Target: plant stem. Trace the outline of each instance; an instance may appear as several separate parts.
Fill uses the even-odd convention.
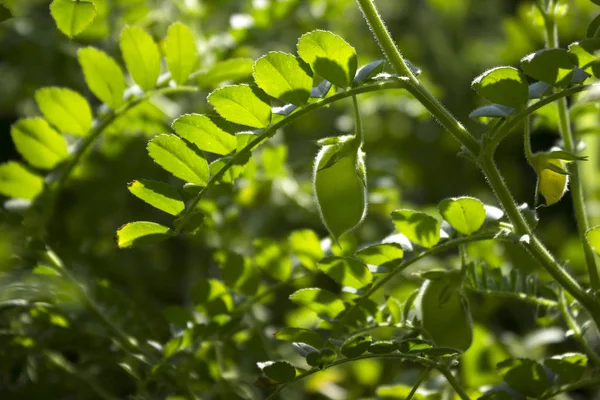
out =
[[[383,52],[398,75],[408,77],[409,81],[412,84],[407,88],[415,98],[420,101],[441,124],[445,128],[474,156],[478,154],[480,145],[458,120],[455,119],[437,99],[426,90],[412,73],[406,64],[398,48],[395,44],[376,8],[373,0],[357,0],[359,6],[362,11],[364,16]]]
[[[390,89],[407,89],[411,86],[407,78],[395,78],[392,79],[343,91],[310,104],[304,107],[260,132],[255,138],[242,149],[234,154],[230,159],[216,174],[212,175],[210,179],[207,183],[190,202],[186,205],[186,209],[180,218],[180,221],[175,230],[175,235],[179,234],[182,227],[185,226],[185,221],[205,194],[214,186],[231,167],[249,155],[251,151],[265,140],[273,136],[278,130],[302,116],[318,109],[324,106],[349,97],[364,93]]]
[[[431,370],[431,368],[426,368],[419,376],[405,400],[411,400],[422,383],[428,376]]]
[[[569,392],[581,389],[588,388],[596,387],[600,386],[600,378],[590,378],[592,379],[580,380],[580,381],[561,386],[559,388],[548,393],[539,398],[539,400],[553,399],[560,394]]]
[[[360,112],[356,96],[352,96],[354,112],[355,112],[355,139],[359,147],[363,145],[364,141],[364,134],[362,124],[362,120],[360,114]]]
[[[594,252],[586,238],[585,234],[589,228],[589,222],[586,211],[582,182],[577,162],[573,162],[569,168],[571,177],[570,184],[574,210],[579,234],[586,260],[591,288],[594,293],[600,290],[600,277]],[[577,151],[576,145],[571,127],[566,98],[562,97],[557,101],[557,105],[559,117],[559,131],[563,140],[566,151],[573,153]],[[546,31],[546,44],[548,48],[555,48],[559,46],[558,33],[554,12],[555,2],[551,0],[548,5],[544,19]]]
[[[168,79],[156,89],[148,92],[143,95],[129,100],[119,108],[108,113],[94,126],[87,136],[78,143],[74,152],[70,155],[57,180],[51,188],[44,206],[42,222],[39,227],[42,231],[40,236],[44,238],[46,226],[53,213],[60,196],[70,176],[83,157],[86,152],[92,145],[105,131],[115,120],[137,105],[142,103],[156,96],[185,92],[195,92],[199,90],[197,87],[189,86],[167,87]]]
[[[278,388],[265,399],[272,400],[282,391],[290,385],[295,383],[307,377],[324,370],[348,363],[366,359],[393,359],[402,362],[415,363],[430,369],[438,369],[446,378],[450,384],[456,391],[462,400],[470,400],[469,397],[449,370],[430,359],[410,354],[394,353],[387,354],[368,354],[353,358],[345,358],[324,366],[320,369],[314,368],[297,376],[291,381],[276,387]]]
[[[566,323],[569,328],[573,333],[573,335],[577,342],[579,342],[589,358],[598,366],[600,366],[600,357],[591,347],[587,342],[583,336],[581,328],[570,312],[564,292],[561,291],[560,296],[560,301],[559,303],[560,311]]]

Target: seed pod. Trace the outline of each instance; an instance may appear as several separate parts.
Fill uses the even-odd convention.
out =
[[[352,137],[343,137],[338,142],[324,145],[316,157],[313,180],[315,193],[320,214],[324,224],[336,242],[341,235],[353,229],[360,224],[366,213],[367,208],[366,195],[366,171],[364,163],[364,154],[355,143]]]
[[[538,173],[538,190],[544,197],[546,201],[546,206],[547,206],[557,203],[563,196],[566,192],[568,187],[568,175],[556,171],[548,168],[546,164]],[[564,171],[566,167],[566,162],[559,159],[550,158],[545,161],[549,164],[553,165]]]
[[[470,347],[473,339],[473,324],[468,303],[459,287],[452,281],[448,279],[433,280],[427,281],[422,285],[417,302],[417,313],[423,327],[437,346],[449,347],[464,351]]]

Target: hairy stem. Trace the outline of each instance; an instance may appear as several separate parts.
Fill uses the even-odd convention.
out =
[[[574,162],[570,165],[569,170],[571,177],[570,183],[574,209],[580,240],[582,244],[587,264],[591,288],[595,292],[600,291],[600,277],[594,252],[586,238],[586,233],[589,228],[589,221],[586,211],[584,195],[578,163]],[[559,118],[559,131],[564,143],[565,150],[572,153],[577,151],[575,140],[571,128],[571,124],[567,106],[566,98],[563,97],[557,101],[558,114]],[[555,21],[553,8],[555,7],[554,1],[550,1],[544,18],[546,30],[546,45],[550,48],[555,48],[559,46],[557,25]]]
[[[583,333],[581,328],[575,319],[570,312],[564,292],[561,292],[559,306],[560,304],[560,311],[567,325],[572,332],[573,336],[576,340],[582,347],[589,358],[598,366],[600,366],[600,357],[591,347],[587,342],[583,336]]]

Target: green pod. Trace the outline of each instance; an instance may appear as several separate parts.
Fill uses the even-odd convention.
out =
[[[315,193],[320,214],[324,224],[333,238],[337,241],[341,235],[357,227],[365,216],[367,210],[366,171],[364,163],[364,154],[356,144],[352,137],[342,138],[339,142],[323,146],[316,158],[313,179]]]
[[[471,345],[473,338],[473,324],[468,303],[462,292],[453,282],[446,280],[430,280],[423,284],[417,300],[417,313],[424,329],[432,339],[436,346],[440,346],[454,348],[465,352]]]

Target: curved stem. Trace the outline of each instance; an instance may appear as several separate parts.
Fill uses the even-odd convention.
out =
[[[57,202],[70,176],[83,157],[86,152],[92,145],[117,118],[121,116],[134,107],[158,95],[165,95],[184,92],[197,92],[199,88],[191,86],[179,86],[177,87],[158,87],[157,89],[147,92],[143,96],[134,98],[129,100],[116,110],[112,110],[101,119],[92,129],[89,134],[78,143],[76,149],[70,156],[53,187],[50,191],[49,196],[46,201],[41,228],[45,230],[45,226],[52,215]],[[168,85],[168,80],[160,85],[164,86]]]
[[[567,325],[572,332],[575,339],[582,347],[586,353],[589,358],[598,366],[600,366],[600,357],[587,342],[583,336],[581,328],[570,312],[564,292],[561,291],[560,296],[560,311]]]
[[[591,379],[584,380],[561,386],[559,388],[548,393],[539,398],[539,400],[553,399],[560,394],[569,392],[581,389],[588,388],[596,387],[600,386],[600,378],[593,378]]]
[[[426,368],[437,369],[443,374],[456,391],[462,400],[470,400],[469,396],[467,395],[451,372],[445,368],[439,365],[433,360],[418,356],[409,354],[393,353],[387,354],[368,354],[353,358],[345,358],[324,366],[320,369],[314,368],[299,375],[289,382],[278,386],[276,390],[265,399],[268,400],[275,399],[277,395],[289,386],[307,377],[319,372],[351,362],[367,359],[393,359],[402,362],[416,363]]]
[[[358,104],[357,98],[356,96],[352,96],[354,112],[355,112],[355,140],[357,141],[357,145],[360,146],[364,143],[364,134],[362,125],[362,121]]]
[[[506,292],[496,291],[488,289],[482,289],[474,288],[470,286],[465,286],[465,290],[475,293],[480,294],[484,294],[491,297],[496,297],[504,299],[521,301],[529,304],[533,306],[541,306],[555,308],[559,306],[558,302],[546,298],[530,296],[524,293]]]
[[[387,89],[408,89],[411,85],[407,78],[395,78],[393,79],[351,89],[320,100],[310,104],[302,108],[283,119],[265,129],[261,132],[250,142],[242,149],[234,154],[230,159],[217,173],[212,176],[208,182],[188,204],[180,219],[174,234],[180,233],[182,227],[185,226],[185,221],[205,194],[212,188],[231,167],[249,155],[251,151],[265,140],[271,137],[281,128],[294,121],[300,117],[333,102],[360,94]]]
[[[571,176],[570,185],[573,204],[580,240],[582,244],[586,260],[591,287],[593,292],[600,291],[600,277],[594,252],[590,244],[586,239],[586,233],[589,228],[589,221],[586,211],[584,195],[581,178],[579,172],[579,167],[576,162],[570,164],[569,171]],[[565,97],[558,99],[557,104],[559,120],[559,131],[564,143],[565,150],[572,153],[576,152],[577,148],[571,128],[571,124],[566,99]],[[555,48],[559,46],[558,33],[557,27],[555,19],[554,1],[550,1],[548,7],[547,13],[544,19],[546,30],[546,43],[548,48]]]
[[[598,84],[591,84],[589,85],[582,85],[571,87],[543,98],[510,118],[506,123],[499,128],[491,139],[486,147],[490,149],[494,149],[498,147],[499,143],[508,136],[517,125],[525,120],[530,115],[539,109],[546,105],[568,96],[585,91],[598,86]]]
[[[419,376],[405,400],[411,400],[422,383],[428,376],[431,370],[431,368],[425,368]]]
[[[381,48],[384,54],[388,59],[398,75],[407,77],[412,84],[408,89],[415,98],[420,101],[441,124],[445,128],[473,155],[477,155],[479,151],[480,145],[458,120],[452,116],[438,100],[426,90],[412,73],[406,64],[398,48],[395,44],[392,38],[376,8],[373,0],[357,0],[365,18]]]

